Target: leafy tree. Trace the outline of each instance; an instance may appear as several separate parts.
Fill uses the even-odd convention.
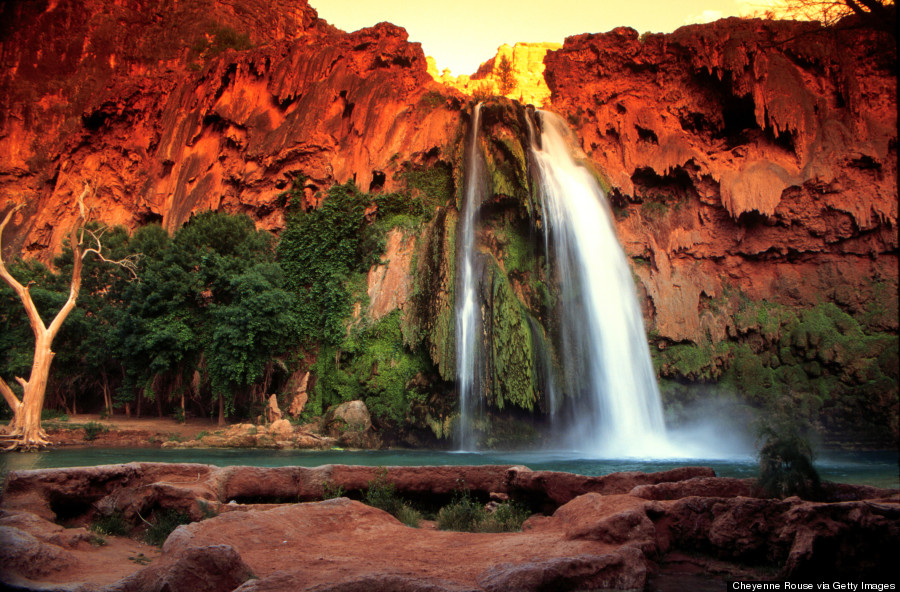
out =
[[[127,399],[141,393],[158,402],[179,392],[183,395],[195,369],[205,370],[214,399],[218,402],[220,423],[233,411],[236,397],[262,375],[265,365],[286,348],[296,334],[295,304],[293,295],[284,289],[284,279],[274,259],[273,241],[269,234],[255,229],[253,222],[246,216],[207,212],[195,216],[168,241],[160,235],[161,229],[145,231],[135,235],[135,243],[146,243],[151,253],[141,274],[142,282],[129,297],[129,317],[123,326],[122,335],[128,360]]]
[[[264,367],[274,352],[281,350],[295,334],[294,297],[283,288],[284,282],[280,267],[273,263],[261,263],[230,280],[231,302],[211,306],[209,316],[211,323],[211,333],[207,337],[205,352],[213,391],[221,394],[220,400],[233,400],[232,394],[235,390],[252,384],[262,376]]]
[[[296,314],[301,337],[307,343],[322,341],[328,344],[337,344],[346,334],[345,319],[350,316],[352,305],[349,283],[354,275],[363,273],[375,262],[383,249],[375,231],[367,223],[367,208],[372,204],[369,196],[360,192],[351,181],[346,184],[332,186],[321,206],[309,212],[301,211],[290,217],[286,228],[281,235],[277,251],[279,260],[286,274],[288,287],[297,295]]]

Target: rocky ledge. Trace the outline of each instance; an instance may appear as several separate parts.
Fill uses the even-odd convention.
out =
[[[214,467],[196,464],[133,463],[97,467],[9,472],[0,503],[0,584],[25,589],[97,591],[155,590],[240,591],[314,590],[318,592],[361,590],[422,591],[644,589],[649,576],[674,569],[721,577],[860,577],[890,580],[893,548],[900,536],[900,492],[869,487],[826,484],[822,501],[755,498],[752,480],[717,478],[710,468],[687,467],[658,473],[622,473],[593,477],[507,466],[381,468],[335,465],[307,468]],[[388,513],[356,501],[377,478],[393,484],[396,494],[421,505],[443,503],[464,487],[475,500],[513,498],[534,512],[518,533],[465,533],[406,527]],[[125,536],[105,536],[101,546],[88,527],[104,516],[119,515],[137,534],[146,520],[175,509],[190,516],[192,523],[176,527],[159,550]],[[347,496],[322,501],[328,493],[337,491]]]

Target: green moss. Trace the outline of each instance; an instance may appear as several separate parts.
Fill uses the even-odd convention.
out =
[[[898,288],[896,280],[874,282],[871,291],[871,297],[867,300],[863,313],[858,317],[861,323],[871,330],[880,330],[891,328],[895,330],[898,326]]]
[[[641,211],[644,217],[650,220],[658,220],[664,217],[668,212],[668,207],[664,202],[658,201],[645,201],[641,206]]]
[[[408,387],[417,374],[429,372],[431,368],[429,361],[421,350],[409,350],[404,346],[400,328],[400,311],[395,311],[374,323],[362,320],[349,331],[345,339],[337,347],[327,347],[322,349],[313,368],[317,378],[310,404],[318,415],[327,407],[351,400],[364,400],[370,412],[377,417],[400,423],[407,419],[411,403],[423,398],[414,388]]]
[[[733,359],[724,380],[725,384],[743,394],[745,399],[752,403],[764,404],[775,399],[783,393],[783,387],[778,381],[774,369],[763,364],[762,359],[747,344],[740,344],[732,347]]]
[[[501,410],[507,403],[530,411],[534,408],[537,398],[534,369],[533,341],[525,310],[514,294],[508,281],[499,269],[495,267],[492,280],[491,325],[492,403]]]
[[[425,230],[420,240],[410,301],[403,314],[401,325],[404,343],[411,349],[424,346],[443,380],[452,380],[455,376],[456,364],[455,325],[456,230],[458,217],[455,210],[442,208]]]
[[[506,224],[494,234],[500,246],[502,258],[506,273],[524,272],[532,269],[535,261],[533,244],[517,227],[511,224]]]
[[[762,335],[766,340],[779,340],[781,336],[783,327],[791,328],[797,324],[798,318],[795,312],[785,306],[766,301],[751,302],[743,299],[734,318],[736,326],[741,333],[754,331]]]
[[[435,212],[436,208],[445,206],[453,202],[456,190],[452,168],[448,163],[439,162],[431,166],[420,166],[410,163],[406,163],[399,175],[406,187],[406,191],[411,198],[419,201],[423,204],[423,208],[430,216]]]
[[[669,346],[659,352],[658,358],[659,371],[662,376],[675,376],[696,381],[711,381],[721,376],[723,367],[730,352],[728,344],[723,342],[715,345],[707,343],[698,345],[692,344],[677,344]]]

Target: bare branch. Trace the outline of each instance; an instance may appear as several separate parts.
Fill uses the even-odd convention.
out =
[[[23,389],[27,388],[28,383],[23,378],[19,377],[15,377],[15,380],[20,383],[20,384],[23,388]]]
[[[4,380],[0,377],[0,392],[13,412],[14,414],[22,404],[18,399],[15,394]]]
[[[74,227],[70,233],[70,241],[73,254],[73,269],[69,296],[66,302],[51,323],[47,330],[51,341],[55,336],[68,315],[75,306],[80,289],[83,262],[80,251],[81,248],[76,238],[76,231]]]
[[[90,253],[94,254],[98,258],[103,262],[121,267],[127,270],[131,275],[133,279],[138,279],[137,264],[139,257],[138,253],[119,260],[113,260],[106,257],[102,254],[102,243],[100,239],[106,228],[101,229],[99,233],[86,228],[82,230],[88,233],[95,240],[97,248],[88,248],[84,250],[81,256],[82,260]]]

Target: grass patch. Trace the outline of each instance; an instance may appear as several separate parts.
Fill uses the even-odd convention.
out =
[[[527,509],[515,502],[509,501],[495,505],[493,511],[489,511],[466,491],[460,494],[449,504],[439,511],[437,519],[437,526],[441,530],[468,532],[515,532],[520,531],[524,522],[530,515]]]
[[[82,427],[84,431],[84,441],[93,441],[100,434],[108,431],[108,427],[98,422],[92,422],[85,423]]]
[[[190,517],[185,513],[172,509],[156,512],[153,520],[148,527],[144,535],[145,542],[157,546],[162,546],[165,541],[174,529],[181,525],[188,524],[191,522]]]
[[[125,520],[124,515],[120,512],[115,512],[105,516],[96,516],[89,526],[90,530],[100,535],[117,536],[126,536],[130,530],[130,524]]]
[[[375,480],[369,481],[365,499],[366,504],[383,510],[391,514],[407,526],[418,527],[422,517],[421,513],[396,494],[394,483],[387,481],[387,470],[382,468],[377,472]]]
[[[65,422],[69,421],[69,416],[63,412],[53,409],[42,409],[41,414],[41,421],[56,421]]]

